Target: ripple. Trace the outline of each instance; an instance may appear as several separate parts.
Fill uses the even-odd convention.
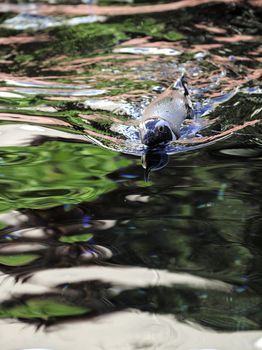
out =
[[[47,28],[60,26],[65,25],[72,26],[80,24],[88,23],[103,22],[105,21],[107,17],[94,15],[86,16],[75,17],[68,19],[64,19],[57,17],[30,14],[26,13],[22,13],[12,18],[6,19],[1,25],[2,28],[13,29],[22,31],[23,30],[42,30]]]
[[[120,48],[114,49],[114,52],[117,53],[137,54],[148,55],[157,55],[172,56],[176,56],[181,55],[181,52],[177,50],[173,49],[165,49],[153,47],[152,48],[148,47],[122,47],[124,48]]]
[[[5,91],[0,91],[0,97],[5,98],[24,98],[24,96],[22,95],[11,92]]]
[[[104,90],[95,89],[81,90],[60,90],[60,92],[57,88],[56,90],[50,89],[34,89],[18,88],[14,91],[20,92],[24,94],[35,95],[49,95],[68,96],[95,96],[104,94],[108,91]]]
[[[100,100],[94,99],[90,99],[82,102],[78,105],[82,106],[87,109],[95,110],[99,110],[111,112],[122,115],[128,115],[132,117],[134,117],[135,112],[134,107],[130,103],[119,101],[104,100],[98,99]]]
[[[32,325],[25,326],[18,323],[1,323],[0,327],[3,329],[2,343],[6,350],[11,350],[8,334],[19,334],[19,347],[34,348],[38,347],[39,342],[46,344],[47,348],[53,349],[54,344],[59,349],[69,350],[73,347],[80,350],[84,342],[88,343],[91,348],[103,347],[104,350],[117,349],[115,348],[130,350],[137,348],[147,348],[170,349],[178,348],[178,346],[182,349],[221,349],[221,343],[234,343],[234,350],[241,348],[244,344],[246,350],[252,350],[254,338],[260,332],[239,332],[232,334],[223,332],[216,333],[200,327],[193,323],[189,324],[183,324],[171,315],[158,315],[157,317],[146,312],[138,312],[134,310],[129,310],[103,316],[98,319],[76,321],[69,325],[65,324],[61,327],[54,327],[53,330],[48,332],[48,337],[46,337],[46,330],[39,328],[36,341],[35,337],[35,327]],[[67,339],[66,343],[63,339]],[[212,347],[208,346],[212,343]]]
[[[219,281],[201,278],[193,275],[181,273],[174,273],[162,270],[155,270],[143,268],[119,267],[91,266],[89,267],[75,267],[64,269],[53,269],[46,271],[34,273],[34,276],[30,279],[30,283],[39,284],[43,284],[50,287],[54,287],[58,284],[69,283],[74,283],[84,281],[99,279],[105,282],[109,282],[115,285],[120,285],[124,288],[142,287],[160,285],[164,286],[181,285],[185,285],[191,288],[220,290],[229,293],[233,287],[226,283]]]
[[[0,152],[0,165],[5,166],[12,166],[16,164],[27,164],[36,160],[34,155],[32,154],[25,153],[21,153],[18,155],[14,153],[10,152],[9,153],[1,151]]]
[[[56,83],[56,82],[52,84],[49,83],[44,81],[42,82],[38,81],[38,82],[33,81],[21,80],[6,79],[4,81],[6,85],[24,87],[40,88],[57,89],[77,89],[75,90],[81,89],[85,89],[90,88],[90,85],[75,85],[71,84],[69,85]]]
[[[30,244],[23,243],[19,243],[1,244],[0,251],[0,253],[19,253],[31,251],[37,251],[42,250],[47,248],[45,245],[31,242]]]

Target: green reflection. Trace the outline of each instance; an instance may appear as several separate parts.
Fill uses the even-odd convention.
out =
[[[77,306],[68,305],[51,299],[43,300],[31,300],[27,301],[25,305],[21,305],[8,308],[4,308],[0,309],[0,317],[3,318],[28,318],[26,319],[35,318],[47,319],[50,317],[55,317],[72,316],[85,314],[89,309]]]
[[[21,255],[4,255],[0,256],[0,264],[2,264],[8,266],[22,266],[30,263],[36,260],[39,256],[35,254],[23,254]]]
[[[73,144],[58,142],[48,142],[38,147],[31,147],[23,148],[10,147],[0,150],[2,159],[1,161],[0,186],[1,193],[0,198],[0,212],[8,209],[27,208],[46,208],[64,204],[79,203],[83,201],[89,201],[94,200],[104,193],[111,191],[117,187],[116,183],[108,179],[106,175],[120,168],[129,165],[130,161],[110,151],[87,144]]]
[[[80,235],[76,235],[64,236],[60,237],[59,241],[66,243],[70,243],[83,242],[90,240],[93,236],[92,234],[82,234]]]

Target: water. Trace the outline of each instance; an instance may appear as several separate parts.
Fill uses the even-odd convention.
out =
[[[19,4],[9,1],[0,6],[0,247],[0,347],[4,350],[38,349],[59,350],[106,349],[253,350],[262,349],[261,276],[261,116],[261,5],[259,1],[208,3],[199,2],[149,3],[99,2],[91,8],[83,1]],[[138,136],[138,122],[144,107],[158,94],[183,74],[187,75],[196,118],[183,124],[180,141],[156,152],[145,152]],[[143,166],[151,169],[147,183]]]

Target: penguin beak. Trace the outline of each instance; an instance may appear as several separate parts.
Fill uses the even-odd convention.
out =
[[[158,144],[156,134],[151,130],[147,130],[143,136],[142,139],[142,143],[147,146],[150,147],[154,146]]]
[[[168,126],[163,126],[162,130],[160,132],[159,129],[153,127],[149,128],[144,128],[144,132],[141,135],[141,140],[143,144],[149,147],[154,147],[162,145],[164,145],[169,142],[173,140],[174,140],[174,136],[171,130]]]

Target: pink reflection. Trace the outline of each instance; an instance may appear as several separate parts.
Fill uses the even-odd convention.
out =
[[[62,120],[55,118],[46,117],[38,116],[27,115],[11,113],[0,113],[0,120],[12,121],[27,122],[39,124],[51,125],[70,126],[72,126],[70,124]]]
[[[40,35],[36,35],[32,36],[28,35],[21,35],[4,37],[0,38],[0,45],[4,45],[21,44],[25,44],[39,42],[45,42],[49,40],[50,39],[48,35],[42,34]]]
[[[226,33],[226,30],[222,28],[217,27],[213,27],[200,23],[202,24],[195,24],[195,27],[199,29],[207,31],[211,33],[222,34]]]
[[[214,3],[223,3],[227,4],[232,3],[241,3],[241,0],[182,0],[170,3],[135,6],[108,6],[86,5],[82,4],[76,5],[62,5],[40,4],[25,5],[13,4],[7,4],[5,3],[1,5],[1,12],[14,12],[16,13],[25,12],[33,14],[50,15],[59,15],[82,16],[83,14],[88,15],[105,15],[109,16],[138,14],[155,13],[171,11],[187,8],[194,7],[205,4]],[[252,6],[262,7],[261,0],[246,0],[246,3]]]
[[[233,35],[235,36],[225,37],[216,37],[213,39],[219,42],[232,43],[236,43],[240,41],[258,41],[260,40],[259,37],[255,36],[247,35]]]

